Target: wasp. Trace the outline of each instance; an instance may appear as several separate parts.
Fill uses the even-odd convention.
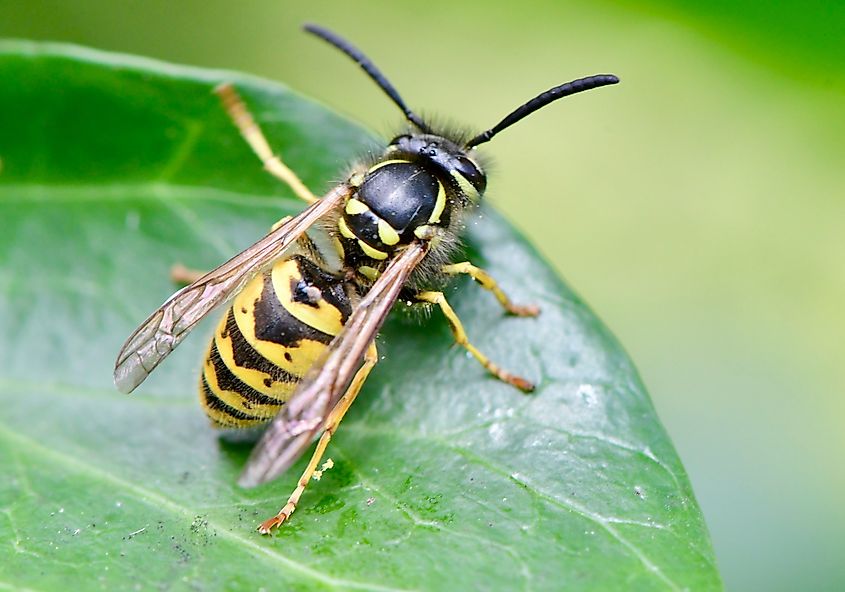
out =
[[[249,488],[273,479],[290,467],[321,432],[315,451],[288,500],[276,515],[258,525],[264,535],[290,518],[311,478],[321,475],[320,463],[331,439],[377,361],[376,335],[397,301],[441,309],[456,341],[495,377],[527,393],[535,388],[528,380],[502,369],[473,345],[441,289],[449,278],[465,273],[493,294],[508,314],[536,317],[539,308],[514,304],[486,272],[467,261],[454,262],[467,217],[478,205],[487,188],[487,176],[475,148],[535,111],[563,97],[620,81],[613,75],[593,75],[553,87],[520,106],[493,127],[475,136],[436,128],[412,111],[389,81],[361,51],[331,31],[312,24],[303,29],[337,48],[358,64],[404,114],[409,129],[393,138],[380,156],[353,167],[346,180],[318,199],[273,150],[234,88],[226,83],[216,89],[231,119],[267,170],[309,205],[299,216],[284,218],[253,245],[175,293],[128,337],[115,362],[114,381],[119,390],[128,393],[135,389],[212,309],[231,301],[212,338],[201,372],[199,389],[202,406],[214,425],[227,429],[268,425],[252,452],[238,484]]]

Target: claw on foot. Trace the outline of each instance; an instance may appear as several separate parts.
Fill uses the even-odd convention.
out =
[[[508,382],[525,393],[532,393],[535,389],[535,385],[531,382],[523,378],[516,376],[511,375]]]
[[[296,508],[295,503],[289,501],[276,516],[264,521],[257,528],[258,532],[262,534],[270,534],[273,528],[279,527],[289,518]]]
[[[280,527],[287,519],[289,515],[280,512],[280,513],[273,517],[263,522],[259,525],[257,529],[260,534],[270,534],[273,528]]]
[[[172,282],[174,283],[187,285],[192,283],[205,275],[205,272],[200,271],[188,268],[182,264],[178,263],[172,266],[170,270],[170,277]]]
[[[540,313],[540,308],[536,305],[520,305],[510,304],[507,308],[507,312],[513,315],[523,317],[537,317]]]

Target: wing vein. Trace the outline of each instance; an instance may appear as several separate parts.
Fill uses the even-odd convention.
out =
[[[342,395],[361,363],[365,351],[373,341],[410,275],[428,252],[429,243],[412,243],[389,263],[387,267],[356,307],[341,331],[331,342],[321,358],[312,367],[288,402],[271,423],[254,449],[238,483],[245,487],[252,487],[273,479],[291,466],[311,442]]]
[[[298,215],[270,232],[251,246],[188,286],[179,290],[145,320],[127,340],[118,355],[114,370],[114,382],[118,389],[126,393],[131,393],[210,311],[226,302],[254,277],[277,259],[318,220],[340,204],[350,192],[350,186],[342,183]]]

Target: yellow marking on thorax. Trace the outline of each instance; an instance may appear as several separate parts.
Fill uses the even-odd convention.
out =
[[[379,260],[383,260],[387,258],[387,253],[385,253],[372,247],[363,241],[359,239],[358,243],[363,252],[369,257],[373,259]]]
[[[374,280],[378,278],[380,274],[378,270],[370,266],[366,266],[362,265],[357,268],[358,272],[365,277],[371,280]]]
[[[301,280],[302,278],[295,260],[286,260],[275,265],[272,271],[272,281],[277,297],[284,308],[298,320],[311,327],[329,335],[337,335],[343,327],[341,312],[322,298],[314,305],[294,301],[291,291],[291,284]]]
[[[355,235],[348,226],[344,218],[341,216],[338,220],[338,227],[341,234],[345,238],[354,240],[358,238]]]
[[[354,215],[363,213],[369,211],[369,207],[363,202],[355,198],[351,198],[346,202],[345,211],[347,214]]]
[[[440,218],[445,207],[446,203],[446,199],[445,190],[443,184],[438,181],[438,191],[435,206],[427,222],[436,224],[440,222]]]
[[[396,231],[390,224],[378,217],[378,231],[379,237],[382,243],[389,246],[395,245],[399,242],[400,238],[399,234]]]
[[[393,227],[388,223],[374,214],[373,214],[377,221],[377,225],[379,238],[383,244],[390,246],[397,244],[400,239],[399,235]],[[361,201],[355,198],[351,198],[346,203],[344,211],[350,215],[358,215],[371,211],[368,205]],[[342,235],[349,239],[356,238],[342,217],[339,222],[339,227]]]
[[[361,186],[365,178],[365,172],[357,171],[352,174],[348,180],[349,185],[356,188]]]
[[[367,175],[368,174],[372,173],[379,169],[391,164],[407,164],[412,162],[405,159],[391,159],[380,162],[376,164],[367,171]]]

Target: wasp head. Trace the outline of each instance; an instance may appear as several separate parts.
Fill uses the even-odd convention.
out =
[[[467,149],[444,137],[434,134],[422,133],[424,134],[402,134],[393,139],[388,148],[388,156],[406,158],[432,169],[440,176],[453,182],[470,201],[478,201],[485,191],[487,183],[486,174]]]

